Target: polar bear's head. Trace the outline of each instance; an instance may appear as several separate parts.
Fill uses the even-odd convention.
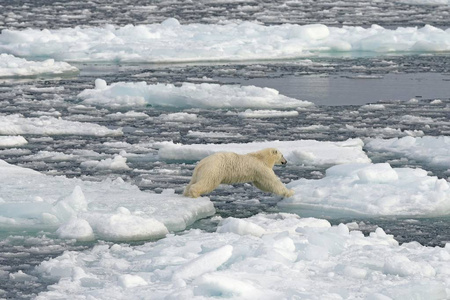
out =
[[[286,164],[287,162],[283,155],[278,149],[274,148],[267,148],[262,150],[252,153],[253,155],[262,160],[265,164],[271,168],[275,165],[279,165]]]

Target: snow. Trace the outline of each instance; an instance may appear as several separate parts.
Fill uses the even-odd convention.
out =
[[[248,234],[252,229],[241,232],[219,228],[218,232],[205,232],[197,229],[188,231],[182,235],[169,235],[164,239],[135,246],[125,244],[99,245],[84,251],[67,251],[62,255],[43,262],[35,268],[36,273],[56,281],[48,290],[40,293],[35,299],[58,299],[62,298],[85,299],[107,299],[140,298],[144,295],[151,299],[215,299],[220,298],[247,299],[447,299],[450,295],[450,284],[448,280],[450,264],[450,243],[444,247],[426,247],[414,242],[401,245],[379,227],[367,237],[360,230],[351,230],[344,224],[333,226],[326,220],[299,217],[294,214],[260,214],[241,221],[249,228],[258,228],[258,234]],[[224,223],[232,222],[225,218]]]
[[[347,26],[339,27],[331,27],[321,24],[298,25],[290,24],[267,26],[249,22],[231,23],[222,25],[210,24],[194,24],[182,25],[174,18],[158,24],[117,26],[107,25],[100,27],[82,27],[39,30],[35,29],[15,30],[4,29],[0,37],[0,52],[24,58],[47,57],[60,61],[93,62],[173,62],[229,61],[285,59],[332,54],[337,52],[355,54],[362,52],[382,53],[391,52],[444,52],[450,50],[450,29],[444,30],[428,25],[421,28],[413,27],[399,27],[395,29],[387,29],[375,24],[368,28]]]
[[[145,82],[119,82],[108,85],[103,79],[96,79],[94,89],[86,89],[77,96],[82,99],[84,104],[103,106],[116,107],[144,106],[148,105],[165,107],[188,108],[248,108],[290,108],[305,107],[313,105],[311,102],[303,101],[281,95],[277,90],[269,88],[262,88],[254,86],[224,85],[206,83],[198,84],[184,82],[181,86],[176,86],[172,84],[148,84]]]
[[[372,139],[366,144],[366,148],[371,151],[393,153],[404,156],[410,159],[424,162],[434,167],[445,168],[450,168],[450,137],[446,136],[431,136],[415,137],[407,136],[402,138],[382,139]]]
[[[0,136],[0,147],[2,148],[11,147],[15,147],[22,146],[28,143],[28,142],[24,137],[20,136]]]
[[[37,118],[27,118],[19,114],[8,115],[0,116],[0,134],[5,135],[71,135],[106,136],[117,136],[123,134],[121,129],[112,129],[96,124],[84,122],[76,122],[48,116],[44,116]]]
[[[78,69],[65,62],[57,62],[53,59],[48,59],[44,61],[29,61],[25,59],[16,57],[12,55],[1,53],[0,56],[0,77],[27,77],[41,75],[51,75],[74,74],[78,73],[80,71]]]
[[[360,216],[372,217],[379,216],[450,216],[450,186],[448,182],[435,176],[429,176],[423,169],[399,168],[392,168],[387,162],[377,164],[347,164],[334,166],[328,169],[324,178],[317,180],[302,179],[290,182],[287,186],[297,192],[293,197],[284,199],[277,204],[284,210],[300,209],[301,213],[305,214],[309,211],[312,215],[343,216],[349,217]]]
[[[214,207],[208,198],[191,199],[175,194],[173,190],[166,190],[159,194],[150,193],[141,191],[135,186],[124,182],[121,178],[99,182],[90,182],[72,178],[48,176],[33,170],[11,165],[0,159],[0,179],[2,183],[0,191],[0,222],[3,227],[43,229],[55,230],[61,238],[73,238],[83,240],[98,238],[109,240],[139,240],[163,237],[170,231],[176,231],[183,230],[195,221],[215,213]]]
[[[244,118],[270,118],[289,117],[295,117],[299,115],[300,114],[296,111],[286,111],[266,110],[252,110],[248,109],[243,112],[239,112],[237,116]]]
[[[162,142],[156,143],[152,146],[158,148],[159,159],[166,160],[196,161],[217,152],[235,152],[241,154],[258,151],[265,148],[276,148],[280,150],[289,163],[295,164],[316,165],[330,165],[354,162],[364,163],[371,162],[362,149],[363,143],[361,139],[351,139],[341,142],[325,142],[313,140],[281,141],[273,141],[246,143],[208,144],[196,144],[186,145],[170,142]]]

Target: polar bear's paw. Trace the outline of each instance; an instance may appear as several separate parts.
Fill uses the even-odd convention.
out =
[[[286,191],[284,195],[284,197],[288,198],[293,196],[295,194],[294,190],[290,189]]]

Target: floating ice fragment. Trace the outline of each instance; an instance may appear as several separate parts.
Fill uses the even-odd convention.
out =
[[[57,62],[53,59],[49,59],[44,61],[28,61],[28,60],[4,53],[0,53],[0,77],[28,77],[42,75],[49,75],[53,76],[56,75],[71,74],[75,74],[79,72],[79,71],[76,67],[72,66],[65,62]]]
[[[286,111],[266,110],[252,110],[248,109],[243,112],[239,112],[237,116],[244,118],[271,118],[290,117],[295,117],[299,115],[300,114],[296,111]]]
[[[153,239],[162,237],[170,231],[182,230],[197,220],[215,214],[214,207],[210,200],[204,197],[195,199],[188,198],[175,194],[171,191],[160,194],[155,194],[141,191],[135,186],[125,182],[121,179],[98,182],[92,182],[71,178],[47,176],[32,170],[11,165],[0,159],[0,180],[1,184],[0,221],[2,227],[43,229],[50,230],[59,228],[57,233],[63,238],[92,239],[92,234],[97,238],[101,238],[107,240],[122,241],[144,239]],[[40,197],[43,201],[35,202],[36,196]]]
[[[154,146],[158,148],[159,159],[166,160],[176,160],[187,161],[200,160],[207,156],[217,152],[235,152],[241,154],[257,151],[264,148],[273,147],[280,150],[289,163],[295,164],[316,165],[330,165],[357,162],[363,163],[371,161],[362,149],[363,142],[359,139],[351,139],[341,142],[324,142],[312,140],[284,141],[256,142],[251,143],[209,144],[196,144],[188,145],[176,144],[172,142],[165,142],[155,143]]]
[[[97,124],[81,122],[75,122],[47,116],[36,118],[25,118],[24,116],[17,114],[0,116],[0,134],[5,135],[21,135],[25,134],[34,135],[80,135],[103,136],[116,136],[124,134],[121,129],[114,130]]]
[[[65,239],[76,239],[82,241],[94,240],[94,233],[90,225],[87,221],[83,219],[74,218],[60,226],[56,232],[60,238]]]
[[[420,169],[400,168],[393,168],[388,164],[344,164],[329,168],[326,172],[326,177],[318,180],[310,180],[302,179],[290,182],[287,186],[297,192],[292,198],[286,198],[277,204],[281,207],[289,211],[293,209],[301,209],[302,214],[309,214],[316,216],[324,214],[336,216],[360,216],[405,215],[434,216],[445,216],[450,215],[450,190],[447,182],[434,176],[428,176],[426,171]]]
[[[229,260],[232,255],[233,251],[233,247],[230,245],[226,245],[214,250],[206,253],[185,264],[174,273],[174,278],[178,279],[179,278],[185,280],[191,280],[196,278],[205,273],[211,272],[216,270],[222,265]]]
[[[24,137],[20,136],[0,136],[0,148],[13,147],[17,147],[22,146],[28,143],[28,142]]]
[[[217,232],[222,233],[228,232],[232,232],[241,235],[253,235],[257,237],[261,237],[266,231],[260,226],[243,219],[231,218],[227,218],[220,223],[217,229]]]
[[[450,137],[446,136],[433,136],[413,137],[409,136],[409,137],[386,139],[372,139],[366,144],[366,148],[371,151],[375,151],[393,153],[410,158],[411,159],[423,162],[434,167],[443,168],[450,168]]]
[[[140,286],[144,286],[148,285],[147,281],[146,281],[141,277],[137,275],[125,274],[123,275],[121,275],[118,280],[120,285],[124,288],[132,288]]]
[[[263,88],[252,86],[226,85],[203,83],[202,84],[184,83],[180,86],[176,86],[172,84],[148,84],[145,82],[118,82],[105,86],[105,82],[97,78],[95,89],[86,89],[77,95],[85,104],[114,107],[126,107],[150,105],[154,106],[167,107],[187,108],[191,107],[210,108],[292,108],[313,106],[311,102],[299,100],[281,95],[275,89]],[[164,116],[169,119],[190,115],[186,113],[178,113]],[[101,82],[101,88],[97,88],[97,82]]]
[[[105,89],[107,86],[107,84],[105,80],[99,78],[95,80],[95,89]]]

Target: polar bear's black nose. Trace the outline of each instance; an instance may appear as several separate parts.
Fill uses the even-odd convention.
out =
[[[281,161],[281,164],[284,164],[282,165],[287,164],[287,159],[286,161],[285,159]]]

